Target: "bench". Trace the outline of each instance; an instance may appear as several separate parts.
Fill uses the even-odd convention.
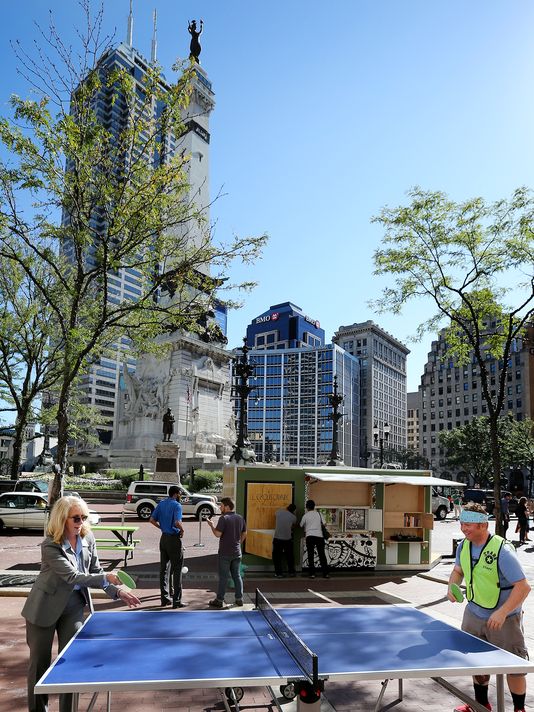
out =
[[[136,545],[141,540],[133,540],[133,543],[129,545],[124,545],[119,542],[113,543],[113,540],[109,539],[95,539],[98,551],[106,550],[113,551],[117,551],[124,552],[124,564],[126,565],[128,558],[133,558],[133,555]]]

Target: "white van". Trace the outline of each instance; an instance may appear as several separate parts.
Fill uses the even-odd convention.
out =
[[[450,511],[450,502],[448,498],[444,496],[439,494],[433,486],[432,491],[432,512],[437,520],[444,520]]]
[[[215,514],[221,514],[216,496],[203,494],[191,494],[181,485],[175,482],[168,483],[159,481],[134,481],[129,486],[124,507],[124,512],[137,513],[138,517],[145,521],[149,520],[158,502],[166,498],[170,487],[174,485],[180,488],[180,500],[184,515],[193,514],[199,519],[211,518]]]

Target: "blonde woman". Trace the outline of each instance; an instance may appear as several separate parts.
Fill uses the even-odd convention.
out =
[[[138,605],[140,600],[128,591],[118,587],[121,583],[114,573],[105,574],[98,559],[94,537],[90,530],[88,518],[89,512],[86,503],[78,497],[68,496],[59,499],[53,507],[47,528],[47,535],[41,546],[41,569],[21,612],[26,621],[26,637],[30,652],[28,672],[28,712],[48,712],[48,695],[34,695],[34,687],[51,663],[53,642],[56,632],[58,637],[58,650],[62,649],[82,625],[85,606],[91,601],[88,587],[101,588],[113,599],[119,599],[131,607]],[[69,712],[72,708],[72,695],[60,695],[60,712]]]

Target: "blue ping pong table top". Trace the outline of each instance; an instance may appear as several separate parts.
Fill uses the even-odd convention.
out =
[[[302,673],[286,649],[275,636],[260,611],[192,611],[175,613],[159,611],[98,612],[93,614],[37,684],[36,693],[124,689],[153,689],[269,685],[300,677]],[[280,615],[318,657],[320,675],[333,680],[352,680],[469,675],[475,672],[500,673],[534,671],[534,664],[512,655],[413,608],[387,605],[382,606],[276,609]]]

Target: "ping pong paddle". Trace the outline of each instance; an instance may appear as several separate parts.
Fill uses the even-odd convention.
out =
[[[459,602],[463,602],[464,598],[463,594],[458,584],[454,583],[453,583],[451,584],[450,585],[450,589],[451,593],[458,603]]]
[[[136,589],[136,584],[132,577],[127,573],[123,570],[119,570],[116,575],[122,583],[131,589]]]

